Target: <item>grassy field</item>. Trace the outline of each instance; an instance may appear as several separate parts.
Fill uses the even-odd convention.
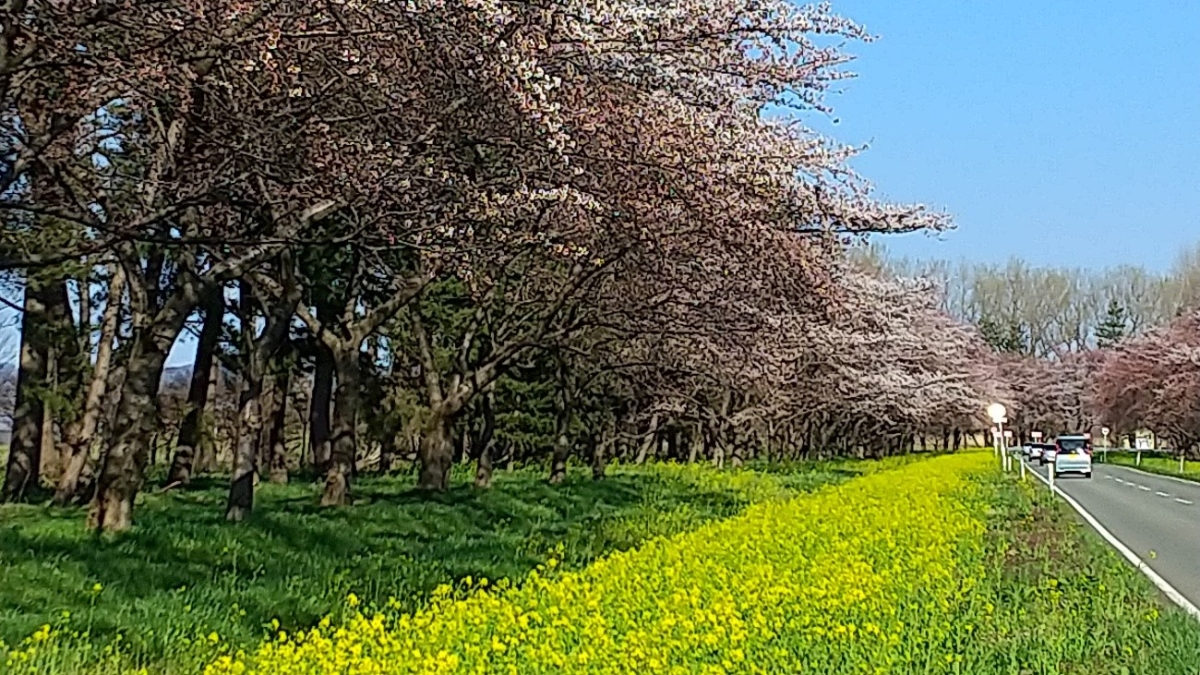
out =
[[[998,475],[987,452],[935,458],[769,467],[735,472],[673,466],[618,468],[602,483],[574,474],[565,486],[548,486],[540,472],[503,473],[487,493],[461,485],[434,502],[410,494],[411,478],[364,479],[354,508],[328,511],[315,508],[315,485],[263,486],[258,513],[241,527],[221,522],[222,485],[145,498],[135,531],[109,541],[84,537],[78,512],[28,506],[0,508],[0,634],[14,647],[0,674],[97,675],[145,667],[148,673],[268,674],[477,672],[562,673],[680,672],[695,673],[864,673],[1193,675],[1200,660],[1200,625],[1160,601],[1150,584],[1109,549],[1046,491]]]
[[[1136,456],[1135,452],[1121,451],[1117,452],[1109,451],[1107,459],[1109,463],[1138,468],[1151,473],[1180,477],[1192,480],[1200,481],[1200,462],[1192,461],[1185,461],[1183,472],[1180,471],[1180,463],[1178,457],[1170,457],[1159,455],[1143,455],[1140,467],[1136,462]]]
[[[963,640],[964,663],[972,664],[963,673],[1004,673],[1104,675],[1182,675],[1195,673],[1200,660],[1200,625],[1159,596],[1151,584],[1077,518],[1075,512],[1033,480],[1022,485],[992,477],[983,482],[990,515],[987,534],[988,572],[962,620],[978,628]]]
[[[89,644],[99,651],[119,640],[121,651],[156,672],[195,672],[196,664],[178,654],[182,644],[214,633],[233,646],[255,645],[276,623],[287,630],[310,626],[340,607],[351,591],[366,602],[412,609],[420,606],[437,586],[470,576],[520,579],[553,554],[568,568],[583,567],[605,553],[633,547],[652,537],[691,530],[710,520],[732,516],[753,502],[786,497],[857,474],[849,465],[826,464],[736,474],[675,467],[614,469],[605,481],[596,482],[580,473],[561,486],[548,486],[541,471],[498,472],[494,489],[479,492],[460,482],[447,494],[431,499],[411,493],[412,477],[366,478],[356,484],[354,508],[319,510],[315,484],[260,485],[254,517],[238,527],[222,521],[226,485],[219,481],[201,482],[189,490],[147,495],[138,507],[136,529],[114,539],[94,539],[84,534],[82,510],[12,505],[0,506],[0,639],[12,645],[47,623],[90,632]]]

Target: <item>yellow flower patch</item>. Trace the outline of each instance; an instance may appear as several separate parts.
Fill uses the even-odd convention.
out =
[[[940,653],[954,629],[951,616],[981,578],[984,522],[970,501],[970,474],[988,467],[989,454],[951,455],[869,475],[807,496],[758,504],[737,517],[610,556],[579,572],[558,572],[551,563],[516,587],[498,582],[462,598],[439,592],[428,608],[414,614],[387,615],[358,612],[343,626],[326,621],[308,632],[281,635],[250,653],[223,657],[206,669],[206,675],[296,675],[619,673],[879,673],[920,667],[922,673],[949,670],[958,662],[954,653]]]

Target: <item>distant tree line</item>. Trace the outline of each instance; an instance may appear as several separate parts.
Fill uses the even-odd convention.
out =
[[[1200,304],[1200,244],[1179,253],[1170,269],[1160,274],[1132,264],[1099,269],[1084,267],[1039,267],[1015,258],[1003,264],[966,261],[922,260],[889,255],[883,245],[864,246],[854,250],[860,264],[896,277],[923,277],[940,287],[942,308],[958,319],[978,326],[987,342],[999,352],[1037,356],[1043,358],[1100,347],[1112,347],[1126,336],[1135,335],[1168,322]]]
[[[1086,431],[1099,437],[1102,428],[1109,427],[1112,443],[1133,445],[1135,432],[1149,429],[1178,452],[1200,459],[1200,248],[1199,244],[1179,254],[1169,271],[1159,274],[1131,265],[1095,270],[1075,268],[1037,268],[1015,259],[1006,264],[925,262],[889,257],[881,246],[860,247],[853,252],[860,264],[892,278],[922,277],[939,286],[942,307],[961,320],[975,323],[983,340],[990,346],[1010,412],[1010,423],[1022,441],[1034,430],[1049,434]]]

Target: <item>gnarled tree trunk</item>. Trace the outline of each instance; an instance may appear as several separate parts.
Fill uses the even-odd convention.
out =
[[[598,439],[594,432],[587,433],[587,442],[589,450],[592,478],[596,481],[602,480],[605,476],[606,465],[605,450],[606,442]]]
[[[148,456],[150,439],[157,420],[156,396],[167,354],[166,350],[149,343],[147,336],[137,336],[126,364],[125,377],[114,420],[112,443],[103,457],[97,477],[96,491],[91,504],[88,521],[89,528],[104,531],[122,531],[131,527],[134,500],[143,483],[143,472]]]
[[[35,275],[30,275],[26,280],[17,381],[16,399],[13,415],[12,434],[3,488],[0,492],[0,501],[15,501],[23,499],[38,485],[42,463],[44,407],[43,399],[49,387],[49,364],[51,345],[48,308],[55,302],[53,284],[46,284]]]
[[[355,469],[357,449],[356,426],[360,392],[360,369],[358,344],[354,344],[353,348],[347,347],[334,353],[337,379],[333,412],[332,426],[331,451],[321,505],[325,506],[344,505],[351,503],[351,483]]]
[[[481,488],[487,488],[491,486],[493,470],[493,453],[495,422],[494,401],[494,387],[490,387],[480,401],[481,422],[479,435],[475,440],[474,446],[477,456],[477,466],[474,481],[475,486]]]
[[[451,430],[453,423],[453,413],[450,405],[444,404],[433,409],[423,431],[419,454],[420,466],[417,488],[426,491],[444,491],[448,488],[454,452]]]
[[[323,343],[317,342],[315,350],[313,384],[309,415],[309,444],[314,467],[317,472],[323,474],[328,471],[331,454],[330,440],[331,436],[331,427],[330,414],[333,391],[335,366],[332,351]]]
[[[257,319],[251,303],[253,289],[248,281],[242,281],[240,293],[240,313],[243,343],[242,364],[242,387],[239,399],[239,418],[232,477],[226,512],[227,521],[242,521],[253,508],[254,489],[260,466],[259,458],[270,451],[260,448],[266,435],[264,428],[264,398],[273,398],[274,391],[265,391],[267,383],[274,389],[275,379],[269,369],[278,356],[299,297],[295,285],[287,284],[284,297],[272,299],[274,303],[267,307],[265,324],[262,332],[258,337],[253,337],[253,328]],[[280,266],[287,280],[291,278],[287,257],[283,256]]]
[[[116,382],[110,383],[112,356],[116,334],[119,324],[125,281],[123,267],[114,264],[110,266],[110,278],[107,304],[102,319],[96,358],[84,405],[83,415],[68,434],[68,446],[64,452],[64,466],[54,497],[54,503],[64,505],[72,501],[77,493],[80,480],[89,459],[90,452],[95,443],[106,392],[117,392]]]
[[[558,409],[556,419],[556,440],[552,458],[549,482],[556,485],[565,481],[567,470],[567,463],[571,449],[570,426],[574,416],[574,383],[572,375],[564,360],[560,358],[558,362],[558,378],[559,382],[558,403]]]
[[[394,459],[397,453],[398,445],[398,437],[394,434],[390,433],[381,438],[379,472],[386,475],[392,471]]]
[[[262,432],[261,404],[262,400],[262,379],[259,374],[247,372],[243,374],[243,385],[239,403],[238,430],[234,456],[233,471],[226,511],[226,520],[233,522],[242,521],[251,512],[253,505],[255,476],[257,472],[257,445]]]
[[[187,403],[188,411],[180,426],[175,450],[166,480],[167,485],[189,483],[193,474],[197,451],[201,438],[208,400],[209,384],[216,349],[224,317],[224,307],[223,288],[215,286],[206,292],[202,305],[204,318],[197,346],[189,387]]]
[[[653,413],[650,420],[647,434],[640,445],[636,456],[634,460],[636,464],[644,464],[647,459],[652,444],[656,443],[658,439],[658,413]]]
[[[103,456],[88,517],[89,527],[96,530],[120,531],[131,527],[134,500],[143,483],[151,438],[159,423],[156,399],[166,358],[190,314],[199,302],[201,287],[198,280],[186,276],[180,279],[171,294],[159,301],[159,275],[152,272],[144,273],[130,246],[122,250],[133,320],[133,337],[125,366],[124,380],[111,431],[112,442]]]
[[[264,412],[264,420],[263,451],[266,455],[263,465],[267,468],[270,483],[285,484],[289,481],[285,437],[288,392],[290,387],[290,371],[285,367],[279,369],[271,379],[271,389],[265,393],[264,402],[270,404],[269,410]]]

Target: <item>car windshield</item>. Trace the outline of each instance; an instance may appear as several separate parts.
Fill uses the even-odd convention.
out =
[[[1078,438],[1070,438],[1068,439],[1059,439],[1058,445],[1063,452],[1073,453],[1085,449],[1087,445],[1086,439]]]

